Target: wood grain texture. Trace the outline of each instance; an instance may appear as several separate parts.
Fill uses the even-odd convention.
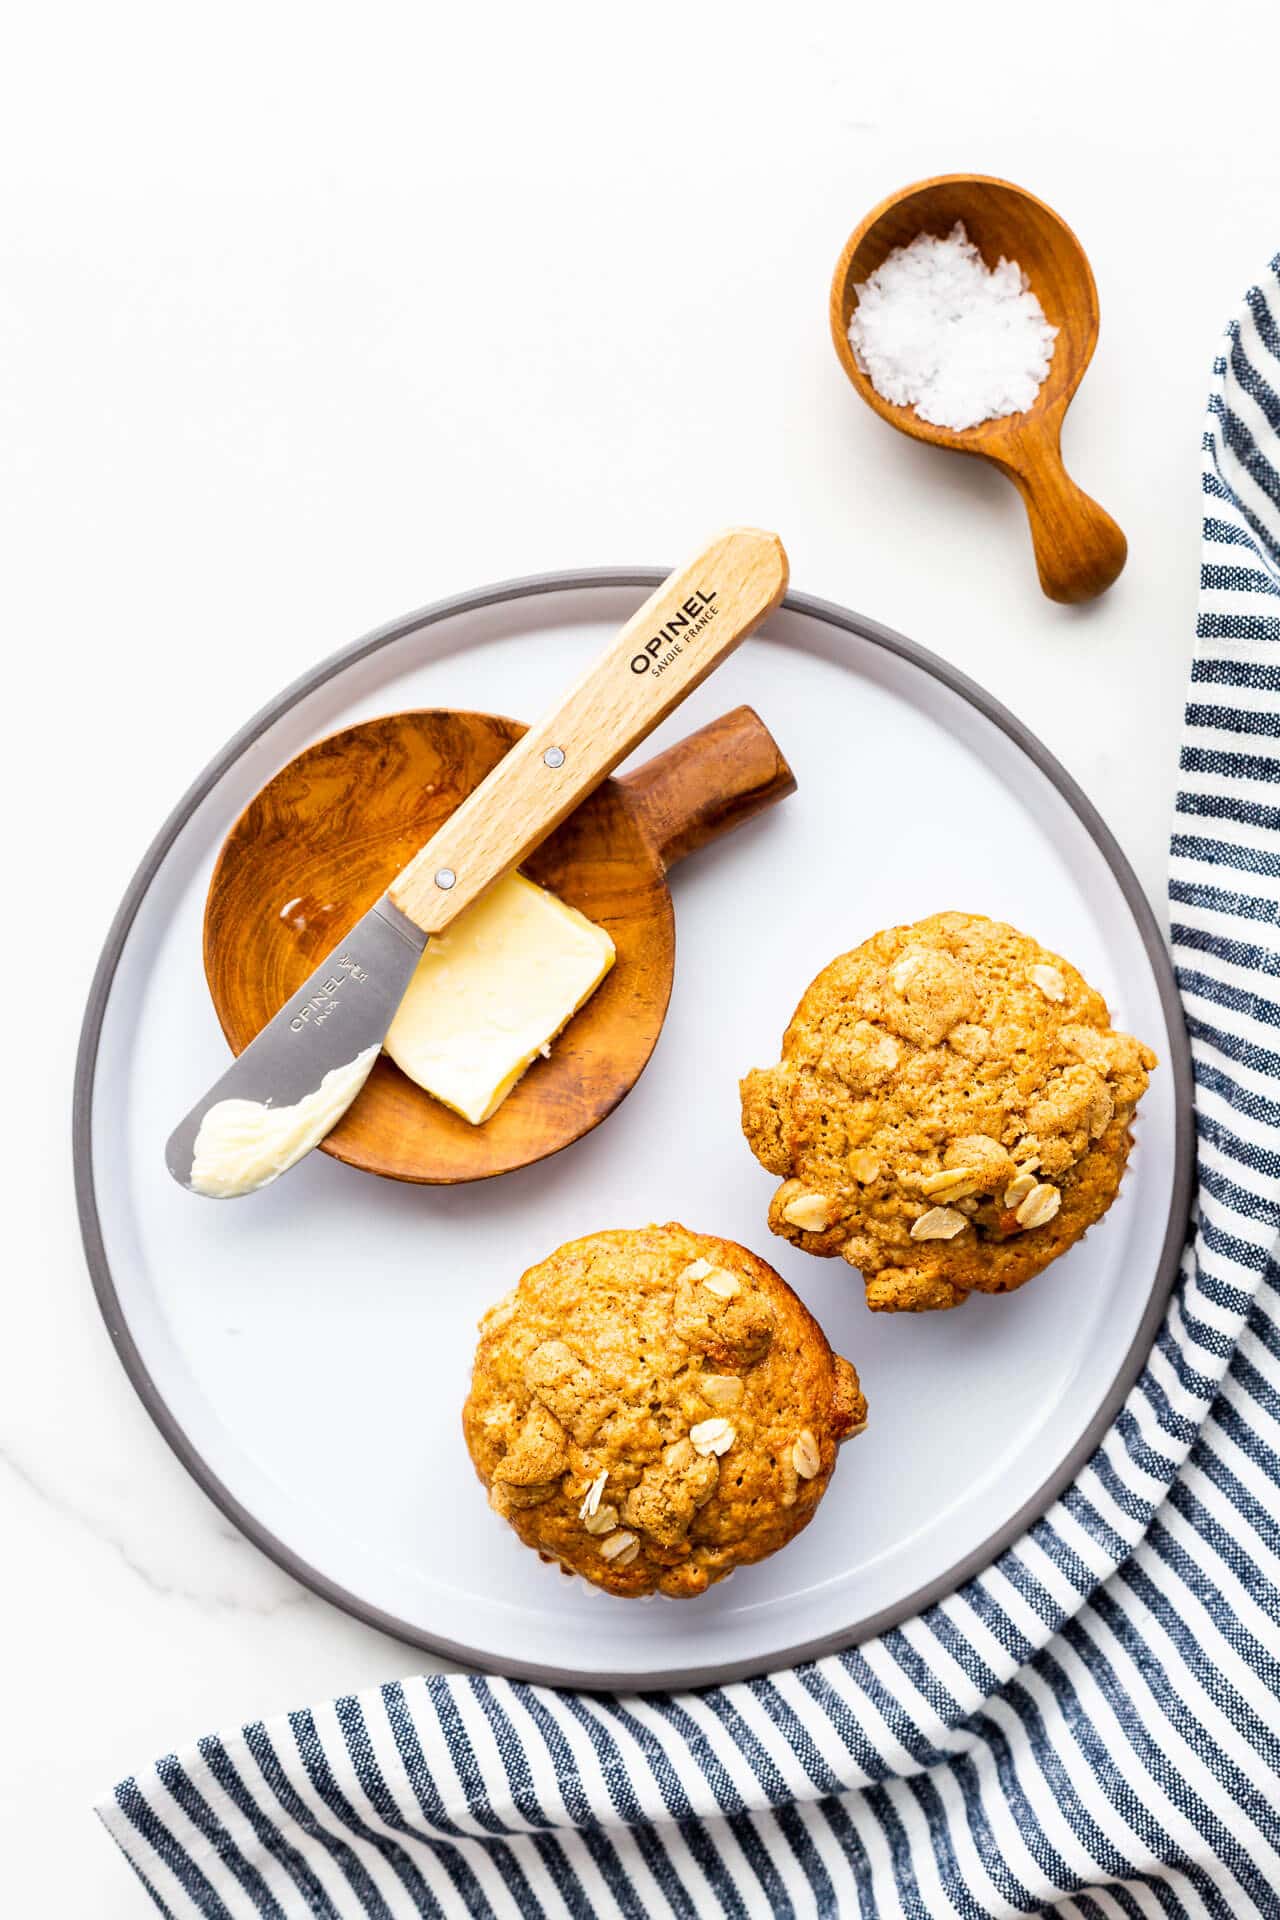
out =
[[[662,861],[664,871],[795,790],[796,779],[774,739],[751,707],[742,706],[701,728],[620,781],[637,812],[641,825]]]
[[[833,279],[830,306],[831,333],[842,365],[859,394],[883,419],[914,438],[959,452],[980,455],[1001,469],[1016,484],[1026,506],[1041,586],[1051,600],[1068,603],[1093,599],[1113,583],[1125,565],[1128,543],[1115,521],[1069,477],[1061,458],[1060,439],[1063,417],[1093,355],[1099,328],[1098,294],[1089,262],[1077,237],[1047,205],[1009,182],[977,175],[948,175],[922,181],[881,202],[854,231],[842,254]],[[961,220],[990,269],[1003,256],[1022,265],[1050,323],[1059,329],[1050,370],[1030,410],[957,431],[924,422],[913,409],[883,399],[857,364],[847,333],[857,302],[856,288],[895,250],[925,231],[943,237]]]
[[[643,1070],[659,1037],[672,983],[676,934],[665,872],[673,863],[795,789],[791,770],[759,717],[745,707],[723,716],[622,780],[607,780],[522,864],[525,872],[608,930],[618,951],[614,969],[554,1045],[549,1059],[535,1063],[490,1121],[474,1128],[413,1083],[383,1054],[356,1102],[320,1148],[348,1164],[392,1178],[434,1185],[489,1177],[542,1159],[590,1131],[620,1102]],[[387,886],[399,869],[519,743],[525,730],[515,721],[473,712],[416,711],[358,724],[311,746],[282,769],[253,800],[227,837],[212,876],[204,922],[204,962],[215,1009],[233,1051],[239,1053]]]
[[[519,863],[637,745],[728,656],[782,598],[789,578],[786,554],[776,534],[736,527],[717,537],[658,588],[549,714],[530,728],[504,762],[499,775],[476,790],[401,873],[390,890],[395,905],[427,933],[440,931],[495,878]],[[435,882],[442,869],[454,877],[446,891]],[[561,757],[551,766],[544,757],[550,749]]]

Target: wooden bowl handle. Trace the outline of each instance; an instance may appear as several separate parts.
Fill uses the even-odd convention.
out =
[[[752,708],[743,705],[711,722],[619,781],[635,805],[643,826],[666,869],[726,833],[797,789],[795,777],[776,742]]]
[[[1053,432],[1019,444],[1016,457],[1005,463],[1021,494],[1027,513],[1041,587],[1050,600],[1068,604],[1091,600],[1113,584],[1127,561],[1127,537],[1109,514],[1071,479],[1062,460],[1056,424]]]

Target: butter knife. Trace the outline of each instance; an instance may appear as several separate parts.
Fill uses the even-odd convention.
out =
[[[193,1192],[226,1198],[267,1185],[318,1144],[358,1096],[429,938],[443,931],[485,888],[523,860],[718,666],[782,599],[788,580],[787,556],[776,534],[737,527],[720,535],[658,588],[550,713],[527,732],[401,871],[395,881],[176,1127],[166,1146],[166,1161],[173,1178]]]

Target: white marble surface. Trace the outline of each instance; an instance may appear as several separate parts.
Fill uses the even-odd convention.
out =
[[[79,1249],[68,1154],[70,1082],[79,1010],[113,906],[152,832],[187,781],[246,715],[310,662],[388,616],[479,581],[551,567],[678,558],[704,531],[736,518],[781,528],[799,587],[851,603],[958,661],[1037,728],[1099,803],[1158,898],[1197,571],[1198,453],[1205,382],[1222,317],[1280,238],[1280,168],[1261,78],[1280,63],[1280,18],[1269,0],[1234,7],[1232,37],[1253,50],[1224,94],[1203,14],[1081,1],[1066,15],[1020,4],[876,10],[838,5],[538,9],[223,5],[215,10],[77,1],[13,15],[0,74],[0,591],[8,717],[3,765],[8,919],[7,1309],[0,1351],[0,1511],[6,1728],[0,1782],[6,1910],[126,1918],[150,1909],[87,1811],[93,1793],[157,1753],[207,1730],[414,1669],[417,1657],[304,1594],[237,1537],[174,1463],[132,1396],[92,1304]],[[1069,461],[1130,532],[1130,568],[1103,603],[1071,613],[1040,598],[1017,500],[996,475],[893,436],[847,389],[825,332],[827,281],[846,232],[876,198],[915,177],[959,167],[1008,175],[1057,205],[1088,244],[1102,293],[1102,343],[1065,433]]]

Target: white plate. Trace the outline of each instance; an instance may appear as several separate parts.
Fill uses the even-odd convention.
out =
[[[1143,1359],[1177,1263],[1190,1188],[1189,1066],[1172,973],[1151,915],[1119,850],[1069,778],[1003,709],[932,656],[840,609],[796,596],[640,750],[646,755],[742,700],[755,704],[797,771],[799,793],[674,875],[679,937],[674,994],[658,1050],[633,1094],[599,1130],[553,1160],[492,1182],[440,1190],[383,1182],[316,1155],[275,1187],[233,1206],[199,1202],[170,1181],[161,1149],[175,1118],[225,1064],[226,1050],[202,980],[199,925],[213,859],[229,826],[262,783],[313,739],[366,716],[421,705],[460,705],[534,719],[661,577],[650,571],[517,582],[415,615],[332,659],[252,721],[183,800],[147,856],[109,937],[86,1017],[77,1088],[77,1168],[86,1245],[98,1295],[131,1377],[167,1439],[203,1486],[256,1543],[317,1591],[406,1639],[492,1669],[602,1686],[725,1678],[855,1641],[934,1600],[1005,1547],[1066,1482],[1104,1429]],[[1120,1199],[1087,1240],[1020,1293],[933,1316],[871,1316],[856,1275],[771,1238],[764,1219],[774,1180],[756,1165],[738,1130],[737,1078],[773,1058],[796,1000],[819,966],[878,928],[952,906],[1009,919],[1073,959],[1160,1057]],[[846,1450],[817,1519],[787,1551],[690,1601],[619,1602],[538,1562],[488,1509],[463,1445],[459,1421],[478,1315],[532,1263],[572,1236],[668,1218],[742,1241],[773,1261],[860,1370],[872,1409],[867,1433]]]

